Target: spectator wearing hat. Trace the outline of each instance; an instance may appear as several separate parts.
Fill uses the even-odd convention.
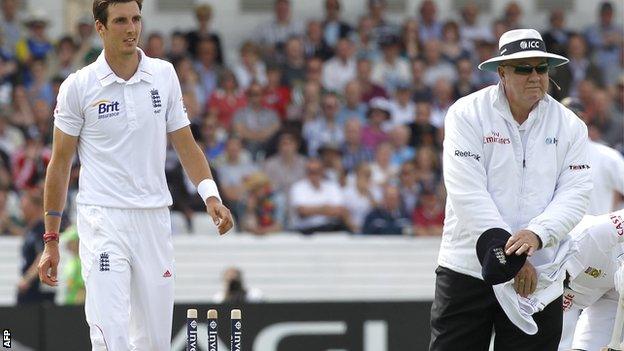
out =
[[[353,29],[348,23],[342,20],[340,16],[341,6],[340,0],[325,0],[324,6],[325,16],[322,23],[323,25],[323,38],[329,47],[333,47],[338,43],[338,39],[348,37]]]
[[[275,192],[272,185],[271,180],[265,173],[258,171],[247,176],[244,181],[244,185],[246,193],[246,208],[242,220],[242,229],[256,235],[263,235],[281,231],[285,223],[285,200],[283,194]]]
[[[28,64],[35,59],[46,59],[49,54],[55,49],[48,37],[46,31],[48,24],[48,16],[41,10],[32,10],[24,21],[24,25],[28,28],[28,32],[26,36],[21,38],[16,44],[15,50],[15,54],[18,61],[23,64]]]
[[[344,91],[344,103],[338,114],[337,119],[340,125],[344,126],[346,121],[351,118],[358,118],[363,124],[366,120],[367,105],[362,100],[362,91],[360,82],[357,80],[352,80],[346,84]]]
[[[344,89],[345,85],[356,77],[356,60],[354,54],[353,44],[349,38],[340,38],[337,44],[334,57],[325,62],[322,73],[322,83],[324,88],[329,91],[342,92]]]
[[[342,162],[345,172],[349,173],[355,170],[360,163],[366,163],[372,161],[374,157],[374,153],[372,149],[363,145],[362,140],[362,122],[356,118],[350,118],[345,122],[344,127],[345,142],[342,147]]]
[[[373,67],[372,62],[369,58],[364,57],[360,57],[357,61],[356,72],[356,78],[360,84],[362,92],[362,102],[369,104],[372,99],[377,98],[387,98],[388,94],[384,88],[383,85],[379,85],[372,80],[371,76]]]
[[[430,0],[426,0],[421,3],[419,8],[420,20],[420,26],[419,30],[420,40],[423,43],[433,40],[442,40],[442,24],[438,21],[437,16],[437,8],[435,2]]]
[[[215,60],[219,65],[223,65],[224,60],[220,36],[210,28],[213,12],[212,7],[208,4],[202,3],[204,4],[198,4],[195,8],[195,17],[198,26],[197,29],[191,31],[186,34],[186,37],[188,45],[188,51],[192,56],[196,57],[197,53],[197,43],[203,38],[211,39],[215,46]]]
[[[439,197],[435,190],[429,187],[424,187],[420,193],[418,199],[418,204],[414,209],[412,213],[412,218],[414,235],[419,236],[441,236],[445,215],[444,203]]]
[[[406,231],[411,230],[411,222],[408,214],[402,206],[399,188],[394,185],[388,184],[383,187],[383,196],[378,206],[372,209],[365,217],[362,232],[363,234],[386,235],[401,235]]]
[[[289,194],[290,201],[290,205],[293,209],[292,224],[292,228],[305,234],[311,234],[315,232],[324,232],[341,231],[346,229],[344,219],[347,212],[344,206],[344,201],[340,187],[338,183],[334,181],[328,180],[323,177],[324,171],[322,162],[319,159],[314,158],[307,160],[306,169],[306,177],[293,184]]]
[[[302,135],[306,142],[309,156],[317,156],[319,148],[325,143],[341,144],[344,140],[344,135],[342,126],[337,122],[337,116],[340,109],[340,103],[336,94],[332,93],[327,93],[323,96],[321,106],[322,110],[322,114],[312,120],[305,122],[303,126]]]
[[[362,131],[362,142],[363,146],[372,150],[375,150],[380,143],[388,140],[389,138],[382,126],[389,121],[391,116],[390,106],[387,100],[382,98],[375,98],[370,101],[367,116],[367,122]]]
[[[395,91],[400,81],[411,79],[411,74],[408,60],[400,56],[400,42],[398,36],[394,35],[389,35],[379,39],[381,40],[380,45],[382,49],[382,58],[376,62],[373,67],[371,78],[377,84],[384,87],[385,90],[391,93]]]
[[[446,116],[443,157],[445,186],[447,191],[446,214],[436,276],[436,291],[431,313],[431,337],[430,350],[487,350],[495,329],[494,348],[508,350],[557,350],[562,328],[562,299],[559,293],[539,302],[545,307],[532,315],[535,323],[533,330],[525,329],[503,297],[493,293],[492,285],[509,281],[513,277],[512,299],[519,295],[524,298],[534,293],[539,273],[536,268],[552,265],[562,240],[581,219],[587,208],[592,187],[588,153],[587,128],[574,114],[548,95],[548,67],[566,64],[568,60],[561,56],[547,52],[540,34],[534,29],[519,29],[505,32],[499,40],[499,55],[480,64],[479,69],[498,72],[500,83],[483,89],[460,100],[451,106]],[[513,234],[507,238],[497,260],[526,255],[527,259],[517,273],[505,276],[502,281],[492,282],[483,275],[481,255],[477,258],[475,247],[480,234],[491,228],[500,228]],[[550,285],[563,293],[562,281],[555,281]]]

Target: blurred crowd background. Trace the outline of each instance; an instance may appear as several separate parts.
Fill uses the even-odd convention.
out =
[[[497,54],[498,37],[507,30],[524,27],[523,9],[518,2],[509,2],[490,24],[482,25],[478,6],[471,3],[450,13],[440,14],[435,1],[420,1],[416,13],[401,22],[393,21],[383,0],[363,1],[361,17],[354,23],[341,19],[341,0],[324,0],[324,12],[313,19],[293,17],[290,0],[275,0],[271,20],[258,23],[231,60],[225,60],[222,45],[225,35],[210,25],[217,14],[208,3],[195,6],[195,28],[190,31],[143,31],[141,46],[147,55],[170,61],[176,69],[194,136],[209,160],[222,197],[236,218],[237,230],[261,235],[283,231],[303,232],[343,231],[366,234],[440,235],[444,217],[445,195],[441,177],[441,150],[446,109],[458,99],[499,80],[496,74],[477,70],[477,64]],[[39,238],[42,232],[42,185],[50,155],[53,115],[59,86],[69,74],[96,60],[102,47],[89,13],[79,18],[73,32],[54,38],[48,34],[51,18],[43,11],[21,7],[18,0],[0,0],[0,235],[24,236],[26,261],[33,262],[41,248]],[[551,84],[550,95],[559,100],[571,95],[586,105],[582,117],[590,128],[590,138],[624,152],[624,31],[613,3],[601,2],[590,26],[573,30],[567,25],[565,9],[554,9],[539,29],[549,51],[569,57],[570,64],[549,72],[556,84]],[[172,149],[168,151],[166,174],[174,200],[173,210],[181,212],[187,233],[195,232],[193,217],[206,210]],[[69,226],[79,171],[79,159],[75,159],[65,220]]]

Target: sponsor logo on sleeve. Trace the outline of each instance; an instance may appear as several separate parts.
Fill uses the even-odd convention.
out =
[[[616,229],[616,231],[619,236],[623,236],[624,234],[624,222],[621,216],[615,214],[611,214],[610,217],[610,218]]]
[[[507,145],[505,144],[511,144],[511,142],[510,138],[503,135],[502,136],[500,132],[492,131],[490,134],[483,137],[483,143],[486,144],[491,144],[491,143]]]
[[[606,273],[599,269],[590,266],[583,272],[586,274],[594,278],[597,278],[606,277]]]
[[[568,310],[572,307],[574,298],[575,296],[574,294],[570,292],[566,292],[563,296],[563,310],[564,312]]]
[[[454,155],[460,157],[468,157],[473,158],[478,161],[479,161],[481,156],[477,154],[467,151],[455,150]]]

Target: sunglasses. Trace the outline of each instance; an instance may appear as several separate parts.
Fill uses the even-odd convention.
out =
[[[515,68],[514,69],[514,73],[521,75],[530,75],[533,71],[534,69],[537,74],[544,74],[548,72],[548,65],[547,63],[543,63],[541,64],[536,66],[526,65],[520,65],[516,66],[512,65],[505,65],[507,66]]]

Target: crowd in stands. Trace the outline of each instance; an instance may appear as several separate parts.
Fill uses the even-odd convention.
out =
[[[397,23],[387,11],[385,0],[369,0],[355,24],[341,18],[341,0],[325,0],[322,18],[293,18],[290,0],[274,0],[273,19],[258,26],[240,46],[238,57],[225,57],[222,43],[229,39],[210,26],[213,17],[217,15],[207,3],[195,7],[196,28],[189,32],[144,32],[141,47],[147,55],[170,61],[177,71],[193,133],[210,163],[224,202],[232,210],[239,230],[260,234],[286,230],[305,232],[344,231],[367,234],[441,235],[445,197],[441,171],[441,151],[446,110],[458,99],[499,80],[496,74],[477,70],[478,63],[497,54],[498,37],[507,30],[524,27],[521,3],[511,1],[492,23],[481,25],[479,8],[473,3],[441,16],[434,1],[422,0],[416,13]],[[22,194],[40,189],[50,155],[54,108],[59,86],[70,73],[94,61],[102,49],[90,15],[80,19],[74,33],[51,39],[48,34],[51,18],[34,10],[20,17],[16,0],[0,0],[0,235],[20,235],[28,226],[17,204]],[[571,63],[551,71],[551,95],[559,100],[567,96],[578,97],[586,107],[585,119],[592,138],[624,152],[624,32],[611,3],[603,1],[593,24],[576,32],[568,28],[565,9],[555,9],[540,29],[549,51],[567,56]],[[182,169],[174,151],[169,151],[165,170],[174,200],[173,210],[183,213],[191,232],[193,215],[206,209]],[[69,188],[76,192],[79,164],[76,159]]]

